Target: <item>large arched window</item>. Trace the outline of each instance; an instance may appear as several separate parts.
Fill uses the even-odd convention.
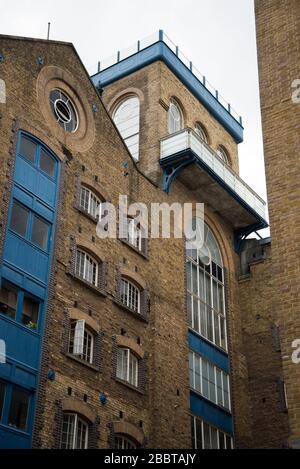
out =
[[[140,116],[140,103],[138,97],[134,96],[130,96],[124,100],[119,104],[115,110],[113,115],[113,119],[133,158],[137,161],[139,160],[139,138]]]
[[[186,252],[187,258],[187,302],[189,322],[190,327],[202,336],[222,349],[227,350],[226,322],[225,311],[225,297],[224,270],[220,250],[217,242],[210,228],[205,223],[204,230],[204,239],[203,246],[199,249],[190,249],[189,245]]]
[[[183,129],[183,115],[179,105],[173,97],[170,102],[169,110],[168,115],[168,130],[170,134],[172,134],[179,131]]]

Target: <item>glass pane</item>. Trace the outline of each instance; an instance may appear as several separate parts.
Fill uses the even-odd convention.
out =
[[[12,211],[10,228],[21,236],[25,237],[27,230],[28,219],[29,215],[29,211],[14,201]]]
[[[36,148],[36,144],[34,143],[30,140],[24,137],[21,138],[20,149],[20,154],[28,160],[32,162],[33,163],[35,162]]]
[[[4,284],[0,290],[0,313],[4,314],[13,319],[15,319],[16,315],[17,301],[18,294],[17,290],[9,286],[5,285]]]
[[[5,387],[4,383],[0,382],[0,421],[1,423],[3,409],[5,394]]]
[[[191,417],[191,428],[192,444],[192,448],[195,449],[196,449],[195,433],[194,424],[195,420],[194,417]]]
[[[215,403],[216,403],[216,396],[215,381],[215,377],[214,368],[210,363],[209,365],[209,390],[210,400]]]
[[[232,449],[232,438],[230,436],[226,435],[226,449]]]
[[[202,449],[202,422],[198,419],[196,419],[196,437],[197,449]]]
[[[40,167],[42,170],[43,171],[51,177],[54,177],[55,171],[55,160],[42,150],[41,152],[40,163]]]
[[[199,320],[198,305],[198,301],[197,298],[194,297],[193,300],[193,314],[194,328],[198,333],[200,329]]]
[[[195,390],[198,390],[196,391],[201,392],[201,380],[200,363],[200,357],[196,356],[195,357]]]
[[[204,423],[203,425],[204,437],[204,449],[211,449],[211,443],[210,432],[210,428],[208,424]]]
[[[211,445],[212,449],[219,449],[218,442],[218,432],[216,428],[211,427]]]
[[[27,426],[27,420],[29,405],[29,394],[26,392],[15,388],[12,394],[12,398],[9,415],[8,424],[11,426],[25,431]]]
[[[187,289],[190,293],[191,291],[191,262],[187,262],[186,267],[187,284]]]
[[[49,225],[38,217],[34,216],[33,219],[33,223],[31,241],[42,249],[47,250],[48,245]]]
[[[225,434],[219,431],[219,449],[226,449],[225,444]]]
[[[63,418],[63,422],[61,440],[61,449],[73,449],[74,430],[75,422],[75,415],[65,414]]]
[[[39,307],[39,303],[27,297],[24,297],[23,307],[22,314],[22,322],[24,325],[28,325],[31,329],[36,330],[37,328],[38,319]]]

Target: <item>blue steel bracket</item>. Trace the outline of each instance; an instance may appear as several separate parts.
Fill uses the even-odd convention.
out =
[[[186,167],[192,164],[196,159],[194,156],[190,157],[184,161],[171,162],[163,168],[163,190],[167,193],[171,192],[170,191],[171,185],[174,179],[176,179],[181,171]]]
[[[261,229],[269,227],[268,226],[268,224],[264,221],[263,220],[255,224],[247,226],[237,230],[235,230],[234,235],[234,247],[236,254],[240,254],[242,250],[245,243],[247,237],[252,233]]]

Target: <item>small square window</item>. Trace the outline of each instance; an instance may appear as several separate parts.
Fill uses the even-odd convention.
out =
[[[13,319],[17,318],[16,317],[16,313],[17,303],[18,294],[17,290],[13,288],[6,285],[3,285],[0,290],[0,313],[4,314]]]
[[[54,177],[55,173],[55,162],[51,156],[47,154],[44,150],[41,150],[40,163],[40,167],[42,171],[43,171],[51,177]]]
[[[13,205],[11,219],[10,228],[15,232],[24,237],[26,236],[28,221],[29,215],[29,211],[27,210],[22,206],[16,202],[14,200]]]
[[[28,160],[33,163],[35,162],[36,150],[36,144],[30,140],[24,137],[22,137],[20,147],[20,154]]]
[[[23,303],[22,316],[22,323],[27,326],[29,326],[33,329],[37,329],[39,310],[39,303],[30,298],[29,298],[25,296],[24,299]]]
[[[33,243],[39,247],[44,250],[47,250],[48,242],[49,229],[49,225],[38,217],[34,216],[33,219],[32,235],[31,240]]]
[[[26,431],[27,426],[27,422],[29,407],[29,394],[26,392],[16,388],[13,390],[11,403],[10,408],[8,423],[11,426],[21,430]]]

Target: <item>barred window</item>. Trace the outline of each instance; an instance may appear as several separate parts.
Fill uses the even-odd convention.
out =
[[[126,279],[122,278],[121,281],[121,296],[120,298],[122,303],[129,308],[134,311],[138,313],[140,313],[140,291],[138,287],[133,284],[133,283]]]
[[[70,337],[69,344],[69,353],[74,355],[87,362],[92,364],[93,362],[94,336],[87,328],[84,320],[78,320],[71,323]]]
[[[114,441],[114,449],[124,450],[125,449],[137,449],[137,444],[132,440],[122,435],[116,435]]]
[[[191,419],[191,427],[192,441],[193,449],[233,449],[233,441],[232,436],[217,428],[212,426],[207,423],[196,417],[192,416]]]
[[[99,218],[100,214],[101,206],[101,201],[97,195],[85,186],[81,186],[80,197],[80,208],[87,213],[96,219]]]
[[[119,347],[117,353],[117,371],[116,376],[120,379],[127,382],[133,386],[138,387],[138,358],[128,349],[123,348]]]
[[[227,350],[227,333],[226,328],[225,295],[224,270],[220,250],[213,234],[205,223],[204,232],[204,241],[201,249],[191,249],[187,248],[187,303],[189,322],[189,326],[198,333],[222,349]]]
[[[76,414],[69,413],[65,413],[63,417],[63,421],[61,439],[61,449],[87,449],[88,445],[88,424]]]
[[[200,393],[205,398],[229,411],[231,410],[229,380],[229,375],[196,353],[190,351],[189,358],[190,384],[190,388]]]
[[[78,249],[76,253],[76,260],[75,271],[76,275],[92,285],[97,286],[98,282],[99,265],[97,261],[90,256],[90,255],[83,251]]]
[[[140,120],[140,103],[138,97],[134,96],[131,96],[122,101],[116,109],[113,115],[113,119],[121,135],[124,140],[127,147],[133,158],[137,161],[139,160],[139,142]]]

